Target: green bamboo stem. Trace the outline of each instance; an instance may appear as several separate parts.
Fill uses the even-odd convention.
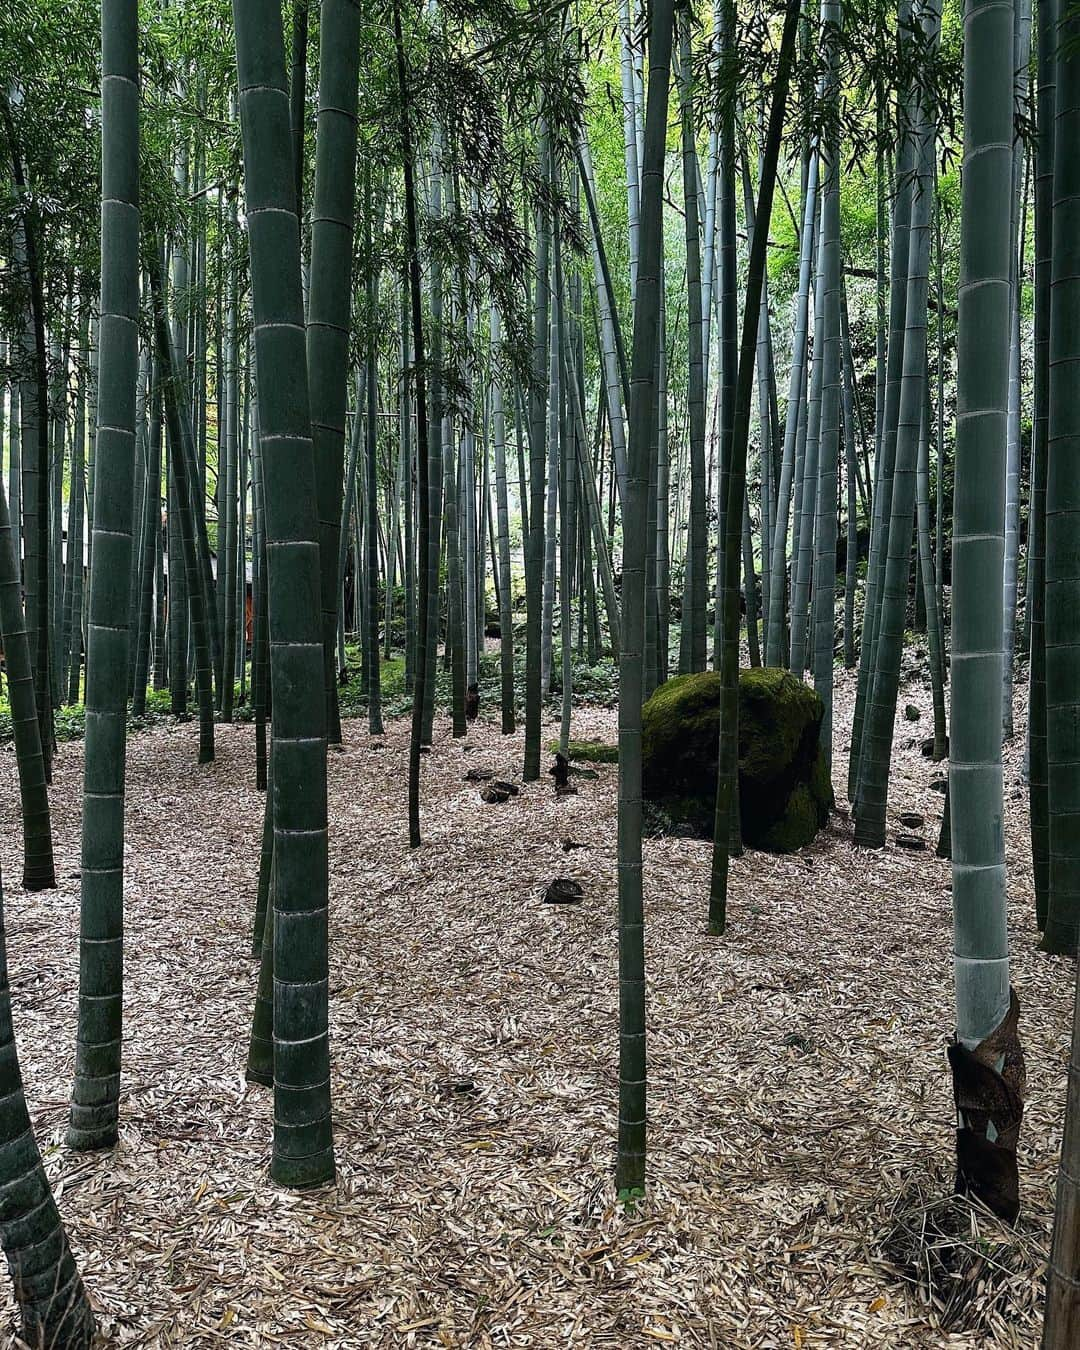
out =
[[[957,1049],[951,1053],[955,1065],[993,1033],[1000,1033],[1010,1014],[1010,995],[1001,744],[1001,589],[1003,573],[1005,467],[1011,279],[1009,209],[1013,128],[1013,9],[999,0],[966,0],[964,11],[964,141],[958,305],[957,402],[952,591],[952,688],[950,738],[950,791]],[[1007,1062],[995,1059],[996,1102],[1010,1106],[1005,1118],[995,1110],[967,1114],[960,1084],[954,1073],[958,1109],[958,1189],[972,1189],[1011,1220],[1016,1213],[1016,1140],[1022,1103],[997,1068],[1016,1074],[1019,1044],[1004,1046]],[[991,1160],[994,1182],[989,1194],[972,1162]],[[1013,1204],[1009,1203],[1008,1171],[1013,1176]]]
[[[328,739],[333,744],[341,740],[334,651],[339,595],[337,558],[341,525],[353,256],[361,10],[356,0],[323,0],[320,12],[319,107],[311,233],[311,258],[306,343],[319,521],[321,601]],[[298,204],[302,179],[302,133],[297,140],[294,79],[294,146]]]
[[[319,1185],[334,1177],[328,1029],[328,885],[325,697],[317,502],[308,387],[298,225],[292,167],[281,13],[277,0],[233,0],[253,303],[269,588],[273,755],[274,869],[273,902],[274,1016],[274,1141],[270,1175],[279,1183],[293,1187]]]
[[[1049,824],[1045,622],[1046,530],[1046,488],[1048,425],[1049,366],[1056,54],[1058,0],[1041,0],[1037,7],[1037,82],[1034,221],[1035,231],[1034,379],[1028,560],[1030,597],[1029,748],[1029,812],[1036,920],[1040,931],[1045,928],[1049,887]]]
[[[90,1350],[95,1331],[93,1314],[70,1248],[42,1162],[25,1099],[12,1020],[11,995],[6,953],[2,886],[0,882],[0,1195],[0,1236],[19,1311],[23,1344],[59,1350]],[[133,0],[103,0],[103,20],[121,38],[128,27],[119,11],[129,4],[134,12]]]
[[[117,1140],[122,1036],[123,959],[124,804],[134,460],[136,445],[135,406],[138,359],[139,266],[139,115],[137,6],[133,0],[105,0],[102,13],[102,276],[94,519],[94,566],[90,572],[81,878],[79,1014],[68,1145],[79,1150],[107,1148]]]
[[[20,571],[16,557],[6,496],[0,483],[0,623],[7,677],[7,694],[11,715],[19,783],[23,836],[23,884],[27,890],[51,889],[56,885],[50,814],[30,653],[21,595]]]
[[[738,808],[737,781],[738,736],[739,610],[736,603],[725,608],[723,638],[720,655],[721,693],[720,742],[718,750],[718,776],[711,873],[708,924],[710,934],[721,935],[725,926],[730,852]],[[745,491],[746,462],[753,391],[755,346],[767,248],[767,230],[755,231],[749,254],[734,417],[732,469],[725,512],[727,531],[722,553],[727,595],[737,596],[740,554],[739,537]],[[756,220],[770,220],[799,20],[800,0],[791,0],[786,9],[760,177]]]

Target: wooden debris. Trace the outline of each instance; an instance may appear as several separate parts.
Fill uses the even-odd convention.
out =
[[[576,904],[581,902],[584,897],[584,888],[577,881],[566,878],[555,878],[546,888],[543,897],[544,904]]]
[[[556,790],[568,788],[571,767],[568,759],[560,752],[556,752],[554,765],[548,770],[549,775],[553,777]]]

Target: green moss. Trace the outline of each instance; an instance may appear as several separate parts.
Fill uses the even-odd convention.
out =
[[[792,853],[811,842],[821,825],[818,806],[809,788],[800,784],[792,793],[788,800],[785,812],[760,838],[758,846],[766,851],[781,853]]]
[[[571,740],[568,744],[568,759],[574,762],[613,764],[618,762],[618,747],[595,739],[580,741]],[[560,749],[558,740],[549,743],[549,751],[554,754]]]
[[[662,684],[644,705],[642,724],[642,751],[645,758],[663,755],[675,740],[681,745],[690,735],[701,735],[711,730],[719,731],[719,707],[721,684],[719,675],[712,672],[678,676]]]
[[[643,707],[642,742],[644,793],[649,800],[660,803],[675,823],[688,825],[698,836],[711,837],[716,790],[721,684],[718,674],[708,672],[677,677],[660,686]]]
[[[757,668],[742,673],[740,677],[740,732],[739,765],[741,778],[764,785],[774,780],[784,765],[794,759],[807,726],[822,719],[823,711],[818,695],[787,671],[769,668]]]
[[[741,672],[739,690],[739,803],[743,840],[748,846],[786,852],[807,843],[826,820],[833,793],[818,740],[824,707],[815,691],[782,669],[756,668]],[[720,721],[720,676],[708,672],[671,679],[657,690],[643,708],[643,785],[645,798],[676,826],[687,826],[701,838],[710,838],[713,830]]]

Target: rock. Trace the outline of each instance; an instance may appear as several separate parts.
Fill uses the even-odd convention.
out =
[[[900,822],[905,828],[910,829],[921,828],[925,822],[922,814],[915,812],[902,812],[899,817]]]
[[[819,737],[824,708],[818,695],[790,673],[779,669],[757,668],[741,672],[739,691],[739,800],[743,841],[750,847],[781,853],[793,852],[810,842],[826,821],[833,802],[832,787]],[[643,787],[646,800],[660,807],[680,832],[711,839],[714,819],[720,710],[720,677],[714,672],[670,679],[656,691],[643,708]]]
[[[930,737],[922,741],[920,746],[923,757],[930,758],[934,758],[934,738]],[[949,743],[948,738],[946,735],[943,748],[945,757],[947,757],[949,752]]]
[[[493,781],[482,788],[480,794],[481,800],[488,804],[502,804],[510,799],[511,793]]]
[[[573,850],[588,847],[588,845],[582,842],[573,840],[569,838],[562,839],[562,850],[567,853]]]
[[[905,717],[908,721],[915,722],[921,720],[921,712],[919,708],[912,704],[905,705]]]
[[[517,784],[504,780],[493,779],[490,786],[497,791],[505,792],[508,797],[518,797],[520,789]]]
[[[947,779],[939,777],[932,780],[929,785],[930,790],[943,795],[947,792],[948,784]]]
[[[547,887],[543,896],[543,902],[547,904],[576,904],[581,902],[584,896],[584,891],[582,886],[574,880],[566,878],[556,878]]]
[[[898,833],[896,836],[896,844],[900,847],[913,851],[923,851],[926,847],[926,842],[922,837],[908,834]]]

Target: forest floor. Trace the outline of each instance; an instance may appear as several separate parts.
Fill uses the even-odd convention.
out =
[[[1022,1218],[1015,1234],[961,1213],[962,1246],[940,1234],[939,1210],[948,1211],[954,1117],[944,1051],[952,1026],[950,866],[933,855],[943,798],[928,786],[941,773],[917,748],[931,729],[929,689],[917,677],[901,692],[886,849],[859,852],[842,813],[809,849],[789,858],[750,853],[734,862],[727,935],[705,936],[710,846],[688,839],[650,838],[646,851],[650,1112],[649,1195],[632,1216],[618,1209],[611,1184],[616,1118],[615,767],[558,800],[547,777],[504,805],[485,805],[463,775],[474,764],[518,776],[523,742],[483,720],[455,743],[443,718],[424,768],[424,847],[406,848],[407,722],[373,742],[361,722],[346,723],[346,749],[331,755],[332,999],[337,1185],[305,1194],[280,1192],[268,1180],[272,1101],[242,1077],[257,970],[249,949],[263,801],[254,788],[252,726],[219,727],[217,762],[196,768],[196,723],[154,729],[130,740],[128,780],[126,1037],[120,1147],[110,1156],[73,1156],[62,1145],[75,1037],[81,742],[61,747],[52,794],[60,889],[23,893],[14,757],[3,752],[0,829],[16,1026],[32,1115],[102,1330],[121,1346],[641,1347],[665,1343],[718,1347],[1033,1346],[1036,1342],[1063,1102],[1074,965],[1036,953],[1019,734],[1008,755],[1006,785],[1014,980],[1021,1002],[1030,1099],[1021,1138]],[[838,676],[836,782],[842,790],[853,680]],[[912,853],[894,844],[899,811],[923,813],[928,849]],[[543,887],[558,875],[579,879],[587,895],[575,908],[541,904]],[[933,1275],[934,1304],[903,1279],[904,1231],[913,1255]],[[582,709],[573,734],[614,740],[615,712]],[[982,1260],[949,1282],[956,1253]],[[10,1325],[10,1294],[3,1292],[0,1325]],[[904,720],[906,702],[923,710],[919,723]]]

